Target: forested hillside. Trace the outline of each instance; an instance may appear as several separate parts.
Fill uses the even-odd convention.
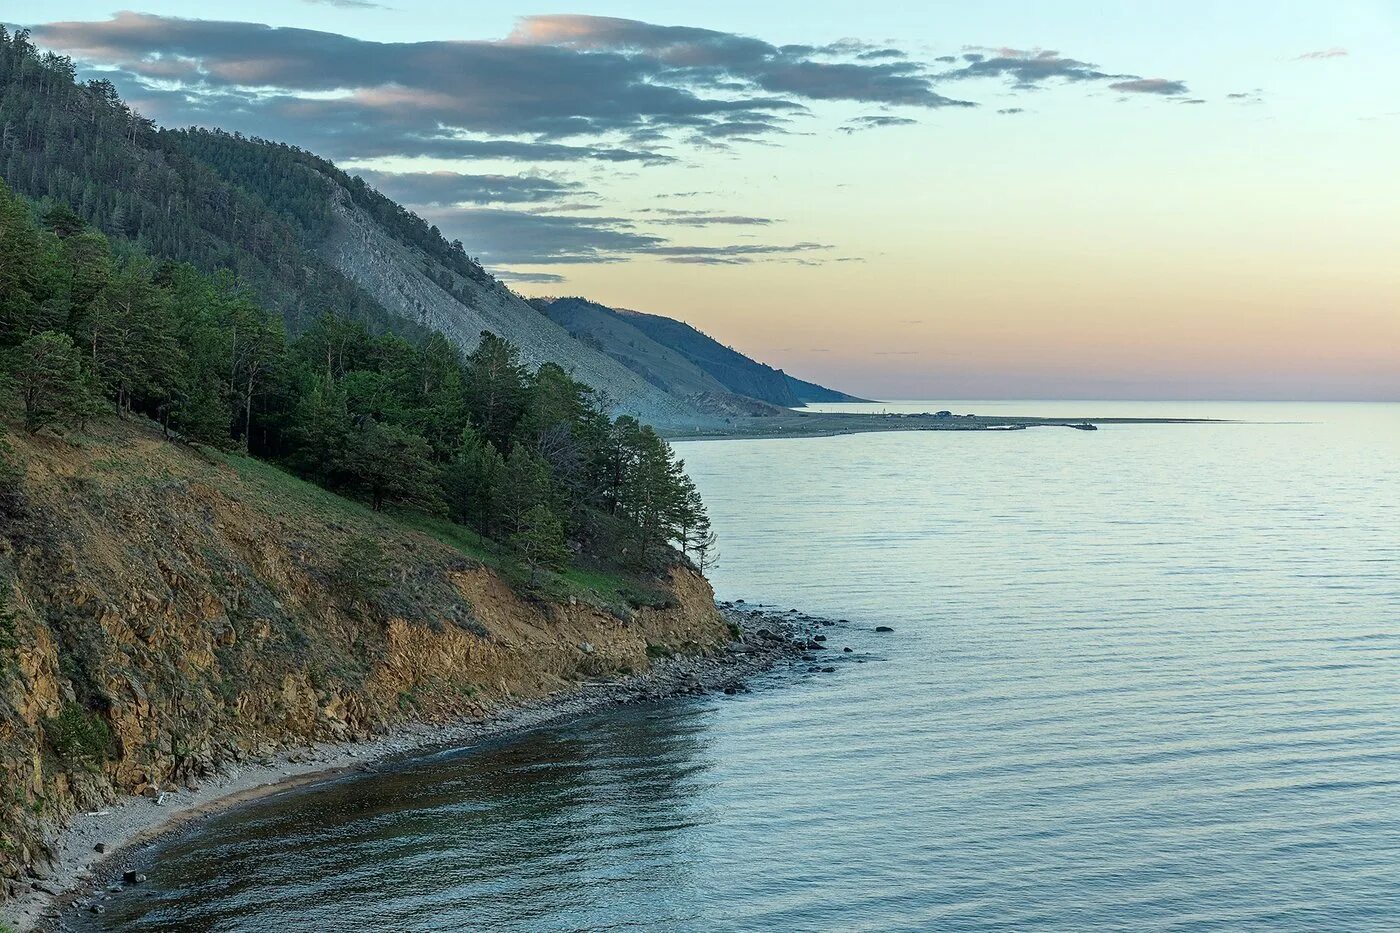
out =
[[[396,335],[371,335],[363,324],[324,314],[299,336],[288,340],[281,321],[227,276],[209,277],[188,264],[154,261],[130,249],[121,255],[61,203],[44,207],[41,219],[0,183],[0,345],[26,431],[74,430],[103,415],[137,413],[155,420],[173,437],[243,450],[278,462],[328,488],[364,498],[377,509],[389,503],[451,517],[512,548],[531,567],[561,567],[574,555],[639,571],[658,570],[675,542],[686,552],[707,537],[700,499],[664,440],[629,416],[612,420],[591,389],[550,363],[531,373],[510,343],[487,333],[466,359],[439,334],[414,345]]]
[[[579,341],[489,275],[457,241],[449,243],[437,229],[327,161],[296,147],[214,130],[159,128],[126,105],[106,80],[79,82],[70,59],[38,51],[23,32],[11,36],[0,30],[0,175],[17,194],[66,206],[80,219],[110,236],[118,253],[130,242],[154,258],[188,263],[207,273],[227,271],[285,322],[288,334],[299,335],[326,314],[362,323],[371,334],[395,333],[417,343],[435,331],[469,352],[485,330],[514,342],[531,369],[552,361],[610,398],[615,409],[672,429],[718,424],[736,414],[764,414],[764,408],[732,404],[710,392],[668,392],[588,341]]]
[[[110,81],[77,82],[69,59],[35,50],[24,35],[7,36],[0,32],[0,163],[5,181],[18,193],[67,205],[84,223],[136,244],[155,257],[191,263],[204,270],[230,270],[297,331],[328,312],[363,323],[372,330],[421,335],[416,324],[391,315],[306,246],[317,201],[324,205],[329,189],[284,146],[264,163],[264,176],[285,197],[285,207],[274,211],[255,193],[229,183],[192,154],[198,150],[182,132],[162,131],[123,104]]]

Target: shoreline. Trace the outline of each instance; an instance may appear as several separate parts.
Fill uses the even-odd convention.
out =
[[[711,655],[676,656],[657,660],[647,673],[585,683],[573,689],[503,707],[482,718],[438,723],[409,723],[366,741],[293,747],[224,771],[194,791],[183,789],[153,799],[127,795],[105,810],[75,814],[66,826],[56,827],[50,839],[56,859],[29,879],[31,888],[0,908],[0,922],[19,932],[60,929],[64,915],[88,911],[100,913],[102,901],[126,889],[113,883],[132,861],[133,854],[214,814],[272,796],[338,780],[357,773],[369,774],[424,755],[524,733],[539,727],[619,705],[654,702],[721,691],[731,693],[746,691],[745,682],[786,662],[794,665],[806,656],[816,627],[832,623],[806,615],[743,605],[720,603],[722,615],[737,627],[741,635]]]
[[[1148,418],[1126,417],[1086,418],[1059,418],[930,414],[805,412],[794,410],[789,413],[738,420],[728,427],[661,431],[667,441],[828,437],[867,433],[924,432],[1015,431],[1038,427],[1057,427],[1088,431],[1096,430],[1101,425],[1228,424],[1227,420],[1202,418]]]

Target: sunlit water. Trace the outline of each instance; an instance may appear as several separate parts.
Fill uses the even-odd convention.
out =
[[[758,692],[623,710],[378,775],[266,801],[221,816],[152,853],[149,888],[117,898],[102,923],[116,928],[254,930],[595,930],[1400,929],[1400,405],[1172,405],[977,403],[885,407],[1065,416],[1182,414],[1247,419],[1238,424],[1107,427],[1094,434],[1056,428],[1006,433],[907,433],[798,440],[697,442],[678,445],[722,533],[722,560],[713,575],[719,593],[852,620],[830,632],[836,674],[785,676]]]

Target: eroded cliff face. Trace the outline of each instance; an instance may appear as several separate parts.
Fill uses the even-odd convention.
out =
[[[17,488],[0,498],[0,592],[4,597],[0,658],[0,876],[10,882],[45,856],[43,825],[125,795],[193,781],[229,762],[289,744],[366,737],[399,721],[455,718],[559,690],[586,678],[647,669],[649,646],[702,653],[725,642],[728,630],[702,577],[677,568],[638,609],[613,594],[522,595],[493,570],[446,544],[250,460],[203,456],[165,442],[152,430],[116,423],[79,442],[10,436],[11,456],[23,474]]]

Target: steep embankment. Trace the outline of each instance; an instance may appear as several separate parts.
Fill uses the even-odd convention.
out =
[[[550,579],[548,595],[523,595],[490,566],[491,556],[448,544],[450,532],[426,524],[421,532],[242,457],[209,457],[165,442],[147,428],[114,422],[80,441],[10,436],[10,460],[19,466],[19,481],[6,484],[0,545],[0,591],[5,601],[0,644],[0,873],[10,891],[31,864],[45,861],[44,825],[127,794],[195,780],[231,762],[289,743],[362,737],[398,722],[476,714],[511,700],[540,696],[588,677],[645,669],[657,647],[701,652],[726,640],[727,628],[703,579],[682,569],[652,584],[578,577]]]
[[[467,352],[476,346],[483,329],[505,337],[520,347],[523,359],[533,367],[554,361],[577,378],[615,401],[620,409],[658,427],[713,426],[721,421],[689,399],[651,384],[608,355],[580,341],[498,282],[465,276],[440,261],[392,237],[332,179],[325,179],[335,221],[319,250],[330,263],[393,314],[446,335]],[[451,293],[440,283],[449,283]]]

